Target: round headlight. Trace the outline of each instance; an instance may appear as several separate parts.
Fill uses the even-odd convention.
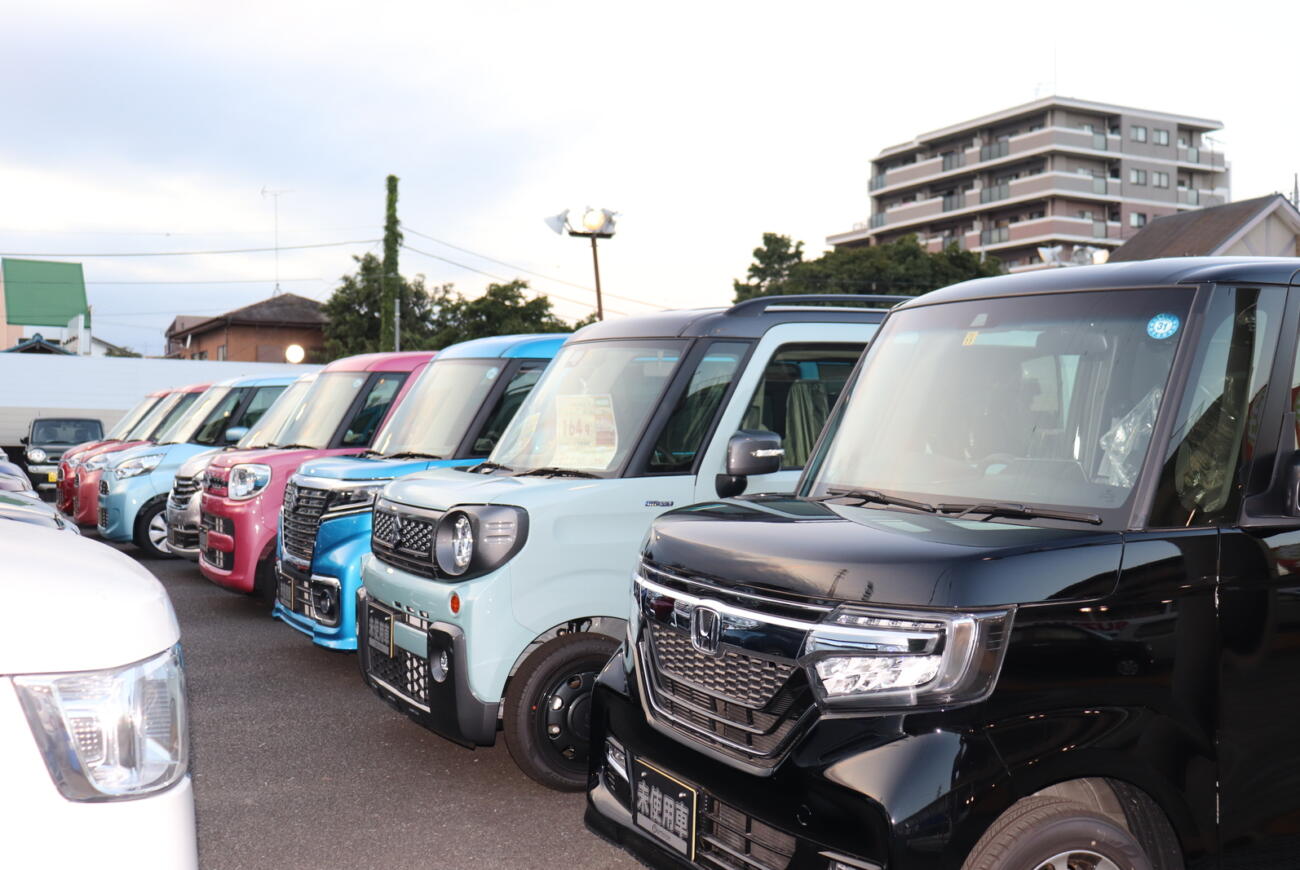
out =
[[[455,511],[448,514],[439,522],[435,533],[434,560],[439,570],[446,575],[455,577],[465,573],[473,559],[475,546],[474,522],[465,511]]]
[[[473,555],[474,543],[474,538],[472,526],[468,516],[462,514],[456,518],[453,529],[453,538],[452,543],[454,564],[458,569],[463,570],[467,567]]]
[[[26,456],[29,462],[36,463],[43,463],[47,458],[47,452],[40,448],[32,448],[26,451]]]

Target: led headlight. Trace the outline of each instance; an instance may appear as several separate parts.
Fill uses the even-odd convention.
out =
[[[434,559],[440,572],[450,577],[466,579],[493,571],[511,558],[522,548],[527,536],[528,522],[527,512],[518,507],[495,505],[459,506],[447,512],[438,523],[434,543]]]
[[[151,471],[158,466],[164,456],[160,453],[128,458],[114,467],[113,471],[116,478],[120,480],[134,477]]]
[[[109,670],[13,677],[14,686],[51,777],[65,798],[77,801],[98,801],[136,798],[168,788],[186,775],[188,759],[188,725],[181,651],[177,645],[164,653],[136,664]]]
[[[808,635],[801,661],[808,669],[819,702],[826,706],[868,706],[886,708],[959,705],[981,701],[993,690],[1000,669],[1013,612],[1009,610],[960,613],[946,612],[914,612],[846,605],[838,609]]]
[[[84,469],[90,472],[101,470],[108,466],[109,454],[98,454],[84,461]]]
[[[252,497],[262,491],[269,483],[271,479],[271,468],[264,464],[238,464],[231,467],[227,487],[227,493],[230,498],[236,500],[245,500]]]
[[[375,483],[370,483],[337,490],[330,493],[327,509],[322,514],[322,520],[337,516],[343,516],[371,511],[376,498],[388,481]]]
[[[42,449],[37,447],[26,450],[26,458],[31,463],[44,463],[49,455]]]
[[[83,458],[82,454],[78,454],[64,459],[69,469],[74,469],[78,467],[82,464]]]

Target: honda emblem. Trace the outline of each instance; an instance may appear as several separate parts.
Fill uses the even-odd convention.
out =
[[[691,635],[693,646],[702,652],[712,655],[718,655],[721,628],[721,621],[719,613],[715,610],[706,607],[698,606],[691,611]]]

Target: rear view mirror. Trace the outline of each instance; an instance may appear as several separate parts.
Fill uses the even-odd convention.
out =
[[[726,473],[716,476],[715,487],[719,497],[725,498],[740,494],[744,491],[749,476],[773,473],[780,470],[784,453],[780,436],[773,432],[757,430],[739,430],[729,440],[727,448]]]
[[[226,430],[224,438],[227,443],[235,443],[242,439],[249,431],[248,427],[236,426]]]

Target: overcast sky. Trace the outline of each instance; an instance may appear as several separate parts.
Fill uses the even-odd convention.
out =
[[[590,311],[591,261],[585,241],[555,236],[541,220],[567,206],[605,206],[621,213],[617,236],[601,246],[607,310],[622,314],[727,301],[764,230],[790,234],[812,252],[868,214],[868,159],[881,149],[929,130],[1053,93],[1222,120],[1235,200],[1290,188],[1300,164],[1300,120],[1292,104],[1298,8],[1294,3],[996,3],[473,3],[21,3],[8,1],[0,53],[0,251],[3,255],[218,250],[272,246],[273,208],[262,189],[281,190],[280,243],[285,246],[379,238],[385,174],[401,176],[400,216],[406,225],[473,254],[408,234],[409,245],[508,280],[521,273],[488,257],[571,284],[524,275],[568,319]],[[214,314],[270,295],[275,268],[271,253],[179,257],[82,258],[98,335],[152,354],[163,349],[162,331],[176,314]],[[280,252],[282,288],[323,300],[358,254],[377,244]],[[477,295],[494,278],[405,250],[401,270]]]

